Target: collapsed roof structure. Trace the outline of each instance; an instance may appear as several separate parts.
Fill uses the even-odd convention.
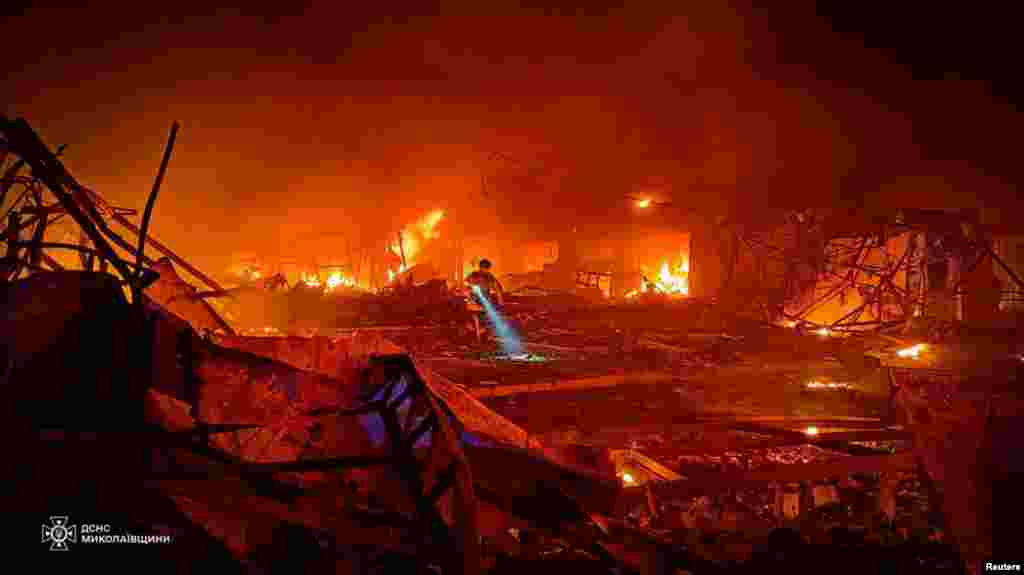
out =
[[[853,429],[823,437],[755,422],[696,420],[702,433],[718,427],[768,435],[774,442],[824,445],[867,454],[839,461],[734,472],[676,471],[634,450],[608,450],[594,457],[583,450],[556,450],[477,399],[547,388],[585,389],[620,384],[624,374],[567,383],[534,382],[469,390],[372,330],[315,337],[247,337],[237,334],[205,299],[231,293],[148,234],[148,225],[178,129],[174,128],[140,223],[130,220],[136,211],[114,207],[76,181],[24,120],[0,120],[0,205],[5,206],[3,292],[4,422],[33,449],[21,451],[18,511],[31,512],[44,501],[72,513],[105,513],[149,532],[188,534],[189,545],[165,556],[170,563],[217,559],[226,571],[284,566],[314,572],[365,571],[434,566],[444,572],[479,573],[496,550],[507,555],[536,556],[527,538],[510,537],[512,531],[543,533],[564,543],[598,571],[668,572],[674,565],[708,573],[720,569],[653,530],[622,522],[622,506],[645,505],[652,516],[660,514],[657,500],[710,494],[732,488],[770,485],[777,489],[778,515],[792,518],[802,498],[783,487],[809,479],[904,470],[923,460],[930,476],[959,490],[978,489],[969,473],[944,474],[982,461],[971,447],[989,432],[970,414],[979,404],[973,398],[938,426],[940,396],[923,392],[922,364],[882,355],[877,363],[894,370],[894,400],[911,412],[910,435],[934,438],[911,453],[886,454],[860,445],[866,438],[892,438],[908,432],[887,427]],[[945,246],[966,263],[951,293],[972,282],[970,271],[994,264],[1020,288],[1020,278],[994,251],[982,225],[960,216],[910,210],[882,220],[820,210],[792,210],[767,226],[723,226],[715,249],[695,249],[696,302],[706,308],[736,294],[760,319],[891,338],[937,306],[928,284],[931,247]],[[947,498],[957,519],[953,531],[972,545],[972,559],[990,549],[990,535],[971,535],[986,513]],[[603,310],[619,326],[680,324],[670,308]],[[1000,367],[997,376],[1014,382],[1012,348],[977,369]],[[77,244],[53,239],[48,234],[69,218],[80,238]],[[990,388],[980,393],[989,412],[995,397],[1007,411],[1014,393]],[[955,448],[935,447],[950,429],[965,430]],[[649,347],[679,355],[685,348],[650,341]],[[955,369],[928,361],[944,378]],[[146,255],[147,245],[163,254],[159,260]],[[583,321],[604,321],[587,309]],[[648,375],[647,382],[662,382],[665,374]],[[187,274],[205,289],[200,293],[183,275]],[[985,305],[992,294],[975,288]],[[638,475],[615,477],[622,467]]]
[[[34,471],[20,509],[31,509],[41,496],[67,505],[66,510],[117,509],[128,524],[169,525],[188,530],[202,525],[212,547],[193,549],[193,560],[220,548],[244,564],[260,549],[276,545],[282,529],[331,534],[339,546],[362,544],[409,550],[424,564],[437,563],[447,572],[475,573],[480,569],[479,534],[484,526],[537,524],[548,529],[575,532],[577,541],[616,565],[620,562],[601,545],[602,532],[590,515],[610,513],[620,486],[617,480],[560,460],[521,430],[439,376],[415,365],[400,349],[377,336],[260,339],[235,336],[230,327],[174,270],[175,263],[215,292],[224,288],[147,234],[148,223],[173,144],[175,127],[140,226],[125,217],[135,212],[110,206],[96,193],[78,184],[25,121],[0,118],[2,159],[15,158],[3,175],[1,195],[16,194],[5,218],[4,307],[6,422],[36,446],[22,463]],[[45,232],[64,216],[73,219],[84,239],[78,244],[47,241]],[[56,460],[64,470],[51,476],[78,486],[70,495],[45,478]],[[70,269],[51,254],[60,249],[79,253],[79,269]],[[113,222],[137,237],[136,246],[113,230]],[[156,262],[144,254],[147,243],[166,256]],[[499,518],[480,525],[480,505]],[[513,481],[502,470],[518,469]],[[88,502],[74,496],[88,492]]]
[[[772,213],[721,219],[712,226],[694,224],[700,232],[695,268],[697,291],[701,296],[732,295],[738,290],[748,297],[745,305],[765,319],[840,332],[902,332],[914,318],[983,322],[992,319],[984,310],[1017,305],[1024,282],[1017,271],[997,253],[996,245],[1014,231],[986,224],[983,212],[906,209],[875,214],[867,210],[821,209],[779,209]]]

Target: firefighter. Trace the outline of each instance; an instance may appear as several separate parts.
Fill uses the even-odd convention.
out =
[[[504,290],[501,284],[491,272],[492,264],[488,259],[481,259],[477,269],[467,276],[466,281],[467,286],[470,290],[470,302],[468,308],[473,312],[473,329],[478,341],[482,341],[483,332],[481,328],[481,318],[484,313],[484,309],[473,289],[475,287],[479,288],[481,294],[498,307],[504,305]]]
[[[467,276],[466,281],[470,288],[474,286],[479,286],[484,295],[491,301],[499,306],[504,304],[504,288],[491,271],[492,263],[486,259],[481,259],[479,263],[478,269]]]

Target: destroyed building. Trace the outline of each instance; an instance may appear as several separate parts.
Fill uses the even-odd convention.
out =
[[[444,41],[405,42],[420,24],[385,18],[386,37],[348,12],[226,19],[261,43],[287,29],[289,45],[251,56],[267,67],[232,66],[201,48],[211,81],[171,74],[108,99],[118,113],[81,122],[68,102],[47,117],[32,107],[64,93],[27,79],[15,114],[0,112],[0,419],[10,443],[8,515],[47,573],[99,564],[178,573],[584,573],[644,575],[791,572],[977,573],[1018,559],[1024,364],[1024,233],[1012,178],[990,177],[980,165],[937,157],[906,165],[919,144],[976,112],[967,106],[938,109],[939,122],[907,121],[899,105],[827,76],[796,83],[802,65],[766,67],[760,59],[795,60],[784,34],[710,4],[686,18],[573,16],[548,31],[545,19],[502,22],[507,32],[428,18]],[[217,111],[171,127],[166,143],[135,131],[188,108],[153,103],[130,122],[131,98],[167,84],[173,101],[219,101]],[[591,45],[562,59],[541,43]],[[486,44],[491,34],[500,48],[488,55],[455,46]],[[393,53],[356,66],[347,60],[370,50]],[[156,51],[174,59],[169,35]],[[99,29],[95,38],[136,37]],[[163,60],[139,51],[160,74]],[[464,91],[440,89],[465,76]],[[138,37],[165,37],[139,25]],[[932,105],[918,96],[903,109]],[[124,131],[119,149],[107,132]]]
[[[470,317],[464,302],[426,258],[393,274],[381,291],[305,272],[293,286],[280,270],[248,268],[242,286],[225,288],[146,233],[152,200],[139,224],[76,181],[24,120],[4,120],[4,197],[17,197],[9,206],[5,237],[5,383],[12,427],[41,434],[24,464],[40,482],[55,459],[92,502],[135,530],[189,540],[186,562],[218,556],[224,565],[274,565],[301,552],[304,569],[354,569],[368,561],[436,563],[442,571],[481,572],[514,561],[569,561],[586,568],[665,572],[668,564],[698,571],[762,563],[750,542],[773,527],[798,527],[811,541],[838,543],[837,521],[879,557],[945,562],[983,557],[1003,541],[994,526],[1015,470],[988,443],[1007,441],[1016,426],[1014,385],[1023,357],[1011,334],[1020,286],[1013,235],[989,228],[978,214],[902,210],[884,221],[819,210],[791,211],[761,223],[719,221],[717,237],[686,233],[564,240],[534,248],[533,281],[511,291],[505,313],[524,337],[522,356],[502,355],[500,340],[482,343],[449,328]],[[245,294],[287,302],[286,317],[261,314],[251,299],[236,312],[268,323],[262,333],[239,334],[212,303],[245,299]],[[768,377],[772,391],[736,399],[731,391],[748,373]],[[37,487],[78,514],[98,510],[44,483]],[[79,226],[79,242],[50,240],[61,217]],[[573,284],[560,291],[558,269],[571,261]],[[626,276],[645,282],[625,294],[612,288]],[[989,503],[962,505],[965,490],[987,495]],[[887,529],[907,543],[884,546],[876,533]],[[677,269],[687,283],[672,285],[672,254],[683,254]],[[921,536],[950,546],[910,548]],[[785,412],[777,418],[756,415],[774,403]],[[660,260],[669,277],[646,277]],[[937,388],[956,399],[936,403]],[[990,343],[979,349],[979,328]],[[1004,344],[990,342],[1000,328]]]

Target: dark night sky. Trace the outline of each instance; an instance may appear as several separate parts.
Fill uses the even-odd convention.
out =
[[[1010,50],[1009,15],[971,3],[970,13],[951,12],[932,3],[904,2],[898,11],[868,0],[837,10],[804,2],[785,2],[785,11],[709,2],[671,16],[646,8],[544,11],[488,5],[487,11],[447,3],[433,14],[396,18],[400,10],[378,3],[354,13],[345,2],[221,11],[177,3],[175,16],[152,16],[150,7],[103,9],[97,1],[82,9],[7,8],[0,30],[6,49],[0,64],[6,114],[26,117],[52,145],[68,143],[67,164],[79,179],[123,206],[142,207],[173,119],[183,127],[154,219],[155,233],[201,265],[219,270],[230,252],[329,250],[317,235],[356,229],[371,237],[436,206],[485,218],[496,213],[514,227],[549,228],[571,216],[585,218],[621,208],[621,197],[659,183],[679,202],[697,206],[819,204],[834,200],[902,205],[1010,202],[1021,175],[1016,160],[1021,119],[1014,111],[1022,96]],[[512,193],[509,185],[481,198],[480,176],[500,169],[490,152],[545,162],[548,174],[537,190]]]

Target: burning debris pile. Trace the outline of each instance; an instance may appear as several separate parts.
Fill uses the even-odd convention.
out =
[[[328,294],[347,289],[357,290],[361,288],[354,278],[339,271],[331,271],[323,282],[318,274],[309,274],[303,277],[302,284],[310,288],[321,289]]]
[[[397,241],[389,246],[390,253],[400,259],[397,269],[388,269],[388,282],[393,283],[413,268],[428,242],[439,237],[438,226],[446,214],[443,210],[437,209],[430,212],[412,224],[399,231],[397,235]],[[410,277],[407,273],[406,277]]]
[[[349,262],[332,265],[302,265],[298,260],[250,262],[235,267],[232,273],[243,285],[216,294],[233,325],[241,332],[258,335],[309,334],[342,328],[447,321],[462,321],[466,314],[461,296],[447,280],[440,277],[427,255],[440,233],[438,226],[444,217],[443,210],[434,210],[398,233],[399,241],[388,244],[383,258],[357,250],[350,250],[348,258],[328,258],[334,262]],[[291,285],[283,272],[267,276],[267,270],[274,271],[287,268],[295,277]],[[377,277],[377,272],[387,272],[387,278]]]
[[[103,218],[119,212],[100,209],[99,197],[79,186],[24,122],[3,122],[4,150],[19,155],[34,171],[27,181],[5,176],[5,196],[13,183],[25,185],[32,203],[12,207],[4,272],[4,386],[17,409],[4,420],[19,436],[43,423],[52,427],[18,465],[42,472],[35,489],[21,497],[17,509],[26,511],[46,500],[82,517],[102,512],[121,524],[155,530],[157,524],[173,525],[179,536],[198,524],[207,535],[194,537],[177,558],[191,566],[213,556],[276,570],[285,556],[290,567],[336,572],[339,561],[358,561],[364,567],[384,550],[393,562],[414,554],[416,562],[449,572],[474,573],[493,558],[535,549],[538,541],[555,536],[593,568],[615,569],[626,559],[612,547],[594,514],[610,514],[619,487],[615,480],[547,458],[529,436],[444,380],[431,376],[382,340],[237,337],[167,261],[155,262],[111,230]],[[22,243],[20,232],[34,224],[41,231],[49,221],[45,212],[25,224],[19,219],[24,213],[56,208],[73,217],[94,247],[53,245],[38,231],[31,242]],[[90,256],[86,270],[68,270],[41,250],[67,248]],[[59,478],[60,485],[93,485],[93,507],[44,477]],[[143,247],[155,191],[139,231]],[[516,467],[519,476],[511,484],[501,469]],[[134,265],[111,246],[111,241],[136,258]],[[480,534],[491,539],[491,550],[482,554]],[[86,417],[103,412],[101,429]],[[43,191],[56,195],[58,204],[46,204]],[[72,469],[51,469],[55,460]],[[183,262],[190,274],[205,277]],[[212,292],[226,291],[211,281]]]
[[[892,334],[912,330],[920,337],[947,338],[956,324],[992,322],[1003,307],[1002,299],[1024,287],[1019,275],[995,252],[996,232],[982,222],[977,214],[907,209],[880,214],[854,213],[838,210],[818,209],[781,212],[773,223],[768,220],[733,222],[731,243],[740,256],[728,265],[724,275],[738,279],[737,285],[755,282],[763,287],[747,294],[761,301],[765,317],[786,325],[825,334],[876,332]],[[999,275],[1006,277],[1005,285],[999,286]]]
[[[127,251],[134,247],[110,230],[93,196],[76,183],[24,122],[2,120],[3,149],[22,158],[4,176],[4,196],[15,183],[25,185],[31,204],[15,203],[11,213],[4,281],[4,388],[17,408],[4,420],[19,437],[44,423],[56,432],[27,452],[24,468],[42,470],[41,483],[18,502],[26,510],[42,502],[34,493],[87,517],[101,509],[128,525],[200,525],[214,537],[196,537],[186,562],[217,555],[272,568],[282,555],[271,551],[286,529],[310,542],[314,532],[330,534],[329,553],[341,552],[355,541],[371,542],[394,555],[413,544],[419,562],[442,564],[445,571],[475,572],[480,568],[477,504],[462,445],[468,424],[480,457],[504,440],[499,426],[472,415],[472,399],[453,406],[457,391],[439,394],[406,357],[380,355],[399,350],[360,341],[274,339],[266,350],[255,339],[234,337],[167,263],[151,262],[137,248],[134,266],[111,248],[111,240]],[[70,271],[42,256],[44,248],[64,247],[41,241],[41,231],[25,246],[18,233],[34,224],[39,231],[50,221],[45,211],[24,225],[19,216],[42,209],[72,215],[95,247],[77,250],[100,260],[100,271]],[[94,485],[96,510],[67,495],[67,485]],[[316,546],[301,549],[306,569],[326,552]],[[551,493],[547,499],[566,512],[577,509],[570,498]],[[16,181],[12,175],[26,163],[32,167],[33,177]],[[217,327],[224,346],[199,334]],[[464,410],[457,432],[452,426],[452,408]],[[154,192],[139,235],[143,246]],[[544,459],[524,452],[519,467]],[[45,482],[48,469],[65,487]],[[45,204],[44,191],[56,195],[58,204]],[[57,474],[53,460],[72,467]],[[526,523],[543,515],[525,510]],[[84,414],[108,416],[91,423]],[[334,573],[336,560],[321,564]],[[418,463],[429,453],[430,469]],[[39,269],[40,260],[58,271]],[[130,303],[120,286],[130,286]],[[120,277],[104,273],[109,264]],[[498,509],[509,508],[498,496]],[[119,453],[116,462],[103,454]]]
[[[139,224],[76,181],[25,122],[0,119],[0,203],[7,211],[2,261],[5,423],[32,445],[14,463],[32,473],[16,512],[58,503],[66,513],[107,514],[133,529],[157,532],[162,524],[186,541],[170,559],[184,571],[215,556],[224,571],[292,569],[323,573],[427,569],[472,574],[562,567],[597,573],[756,570],[778,565],[775,555],[804,562],[826,544],[845,561],[905,562],[953,571],[960,566],[950,538],[989,549],[976,517],[995,511],[968,509],[956,495],[972,488],[963,453],[978,453],[987,433],[976,413],[1009,420],[1012,384],[978,399],[933,373],[952,353],[940,344],[890,334],[930,309],[917,273],[928,263],[920,237],[939,224],[904,218],[890,224],[900,234],[851,233],[806,211],[790,214],[794,233],[740,232],[736,241],[766,256],[759,272],[770,286],[741,311],[722,312],[729,298],[690,297],[690,253],[647,273],[627,305],[558,294],[510,294],[503,306],[486,309],[505,323],[497,337],[480,343],[466,327],[474,315],[464,295],[424,267],[446,212],[436,209],[402,230],[387,250],[396,260],[384,289],[371,290],[349,266],[307,271],[293,287],[281,275],[250,268],[242,287],[226,289],[148,235],[148,224],[173,145],[176,128]],[[223,319],[219,302],[256,293],[272,310],[242,330]],[[959,248],[994,259],[980,235],[969,236]],[[949,423],[952,410],[960,436],[954,447],[933,422]],[[76,243],[53,237],[66,219],[73,219]],[[897,406],[907,414],[905,428],[883,419]],[[1020,371],[1019,348],[997,353]],[[840,315],[820,314],[834,298],[844,300]],[[995,481],[1009,482],[1015,470],[999,468]],[[853,356],[859,372],[836,359]],[[69,484],[88,490],[86,501]],[[866,353],[880,341],[885,352]]]
[[[667,261],[662,262],[656,273],[652,275],[647,269],[641,280],[641,284],[638,290],[629,291],[626,295],[627,299],[634,298],[643,294],[659,294],[674,297],[689,296],[689,257],[684,254],[677,265],[673,266]]]

